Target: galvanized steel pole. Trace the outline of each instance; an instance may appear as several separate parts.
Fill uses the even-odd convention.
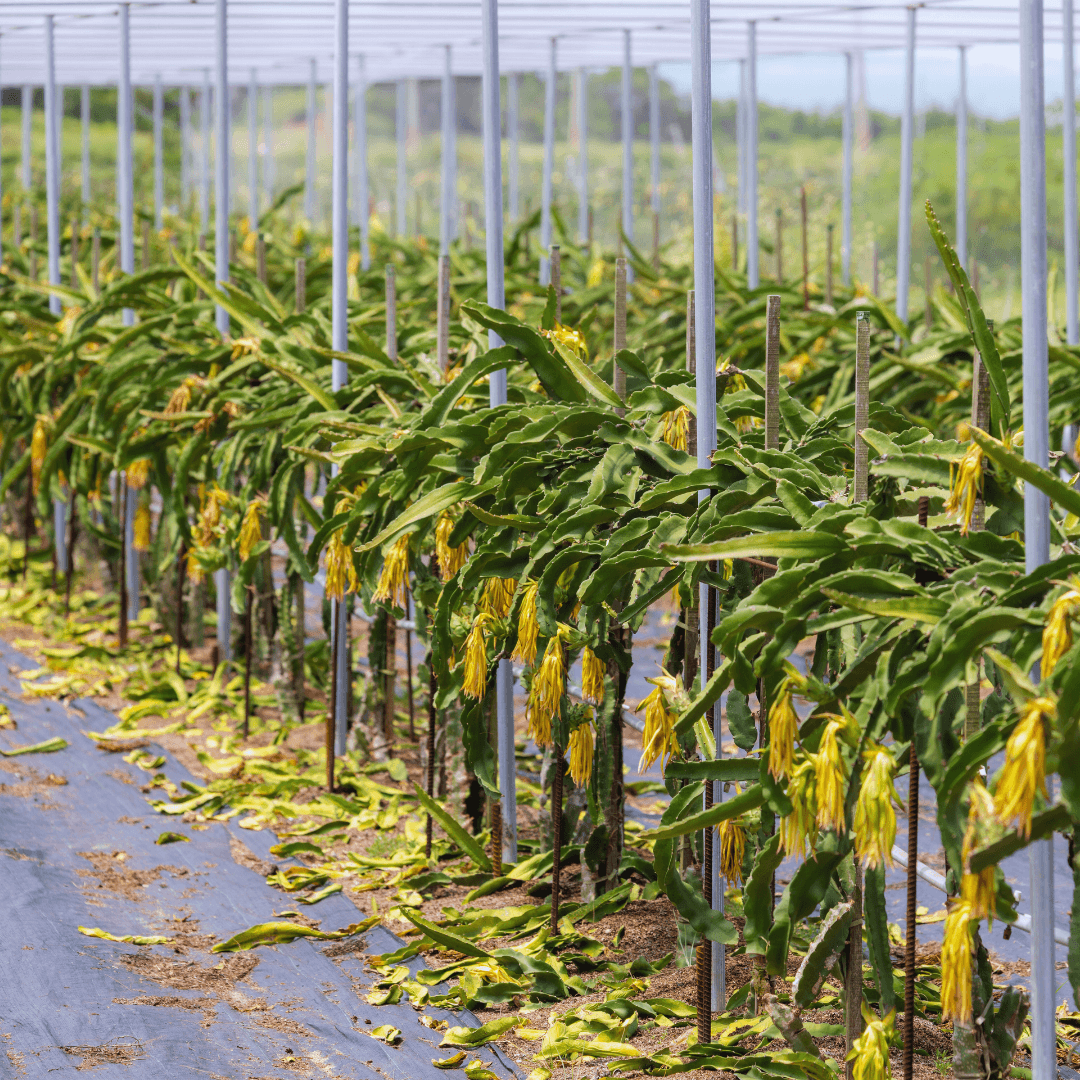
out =
[[[966,68],[966,47],[960,46],[958,50],[959,83],[956,114],[956,249],[960,265],[966,267],[968,258],[967,217],[967,97]],[[1075,153],[1074,151],[1073,164],[1075,177]],[[1068,214],[1068,202],[1066,202],[1066,214]],[[1066,171],[1068,166],[1066,157]]]
[[[910,267],[914,92],[915,40],[915,8],[909,7],[907,11],[906,34],[904,95],[901,125],[901,148],[895,307],[896,313],[902,322],[907,323]]]
[[[1048,411],[1047,256],[1043,0],[1019,0],[1021,94],[1020,99],[1021,260],[1024,445],[1024,458],[1046,469],[1049,450]],[[1057,1080],[1054,992],[1055,964],[1052,839],[1038,840],[1029,845],[1031,896],[1031,1064],[1033,1080]],[[1031,484],[1025,484],[1025,563],[1028,574],[1049,561],[1050,529],[1048,496]]]
[[[1063,150],[1064,172],[1064,250],[1067,318],[1066,339],[1069,345],[1080,343],[1080,258],[1077,215],[1077,172],[1073,0],[1063,0],[1062,8],[1063,26]]]
[[[482,22],[482,112],[487,278],[487,303],[500,310],[505,307],[501,151],[501,118],[498,46],[498,0],[481,0]],[[514,744],[513,677],[509,660],[501,659],[496,676],[496,720],[501,804],[503,861],[517,862],[516,770]],[[507,374],[505,368],[492,373],[489,380],[489,400],[492,407],[505,404],[507,399]],[[488,331],[489,348],[497,348],[504,343],[494,331]]]
[[[551,37],[549,44],[548,66],[545,84],[542,177],[539,277],[540,285],[545,288],[550,282],[550,248],[552,241],[552,183],[554,147],[557,38]]]
[[[584,246],[588,242],[589,224],[588,151],[588,71],[583,67],[578,69],[578,137],[579,141],[578,154],[579,161],[578,174],[578,235],[579,243]]]
[[[199,105],[201,137],[200,142],[200,231],[205,234],[209,226],[210,204],[210,69],[204,68]]]
[[[348,60],[348,0],[335,0],[335,45],[332,108],[332,307],[331,315],[332,349],[344,353],[348,347],[348,273],[349,251],[348,188],[348,133],[349,111]],[[337,644],[334,654],[336,659],[334,718],[335,755],[344,756],[348,726],[349,650],[347,646],[347,611],[345,601],[333,600],[332,605],[332,624]],[[347,364],[335,358],[332,362],[332,389],[336,394],[348,381]]]
[[[736,107],[737,188],[737,213],[745,216],[747,202],[746,191],[748,182],[746,156],[746,137],[747,115],[746,99],[747,95],[747,61],[741,58],[738,62],[739,70],[739,83]]]
[[[253,232],[258,230],[260,207],[258,158],[258,93],[256,69],[252,68],[250,72],[247,98],[249,151],[248,156],[249,212],[249,229]]]
[[[852,225],[853,142],[854,84],[853,72],[854,57],[849,51],[845,56],[845,95],[842,138],[843,147],[842,195],[841,273],[843,285],[850,285],[853,232]]]
[[[659,82],[657,65],[653,63],[649,68],[649,117],[650,139],[650,194],[651,208],[654,214],[659,215],[660,211],[660,101]]]
[[[313,220],[315,213],[316,128],[317,62],[313,57],[309,62],[309,74],[306,107],[307,137],[305,167],[305,188],[304,209],[305,217],[310,224]]]
[[[520,117],[520,74],[515,72],[508,75],[507,135],[509,140],[508,155],[508,209],[511,226],[516,225],[520,218],[520,171],[519,167]]]
[[[275,167],[273,133],[273,87],[267,84],[263,91],[263,139],[262,186],[267,195],[269,203],[273,203],[275,195]]]
[[[163,144],[163,89],[160,73],[155,75],[153,91],[153,110],[154,184],[154,215],[155,229],[161,231],[163,224],[164,181]]]
[[[455,237],[456,197],[456,99],[452,66],[452,46],[446,45],[444,56],[444,68],[441,91],[441,147],[440,256],[448,253],[450,242]]]
[[[227,67],[227,0],[215,0],[215,280],[220,285],[229,281],[230,236],[229,231],[230,171],[230,123],[229,90]],[[216,304],[215,319],[217,328],[224,337],[230,330],[229,314],[224,307]]]
[[[746,212],[747,217],[746,250],[747,281],[751,290],[759,286],[758,217],[758,116],[756,66],[756,23],[750,20],[747,35],[747,102],[746,145],[747,189]]]
[[[81,88],[80,103],[81,129],[81,197],[84,207],[89,204],[91,195],[90,162],[90,87],[84,84]]]
[[[632,103],[632,77],[631,34],[630,30],[623,30],[623,60],[621,78],[621,106],[623,155],[622,164],[622,216],[621,221],[622,231],[629,243],[633,243],[634,234],[633,219],[633,151],[634,121]],[[627,283],[633,282],[633,264],[628,260],[627,267]]]
[[[716,444],[715,306],[713,226],[713,137],[710,18],[710,0],[691,0],[691,62],[692,158],[695,323],[694,340],[696,393],[696,440],[698,466],[708,469]],[[707,672],[709,589],[702,584],[699,594],[699,671]],[[712,1005],[714,1010],[721,1007],[725,996],[725,963],[724,948],[712,949]],[[723,890],[714,884],[712,904],[715,909],[722,908]],[[698,493],[699,503],[707,500],[711,493],[705,488]],[[717,754],[722,753],[717,739]],[[717,723],[721,712],[716,709]]]
[[[407,234],[407,148],[406,143],[407,121],[407,87],[406,80],[400,78],[395,85],[395,126],[396,148],[396,196],[395,203],[396,235],[403,240]]]
[[[55,75],[54,18],[51,14],[44,17],[45,70],[44,102],[45,108],[47,263],[49,284],[60,285],[60,271],[59,172],[57,126],[57,90]],[[54,315],[59,315],[62,309],[59,295],[49,294],[49,310]],[[58,558],[62,541],[59,533],[57,539]]]
[[[370,269],[370,227],[366,97],[367,91],[366,70],[364,56],[360,54],[357,58],[357,81],[354,92],[354,114],[356,157],[356,192],[357,206],[356,213],[360,239],[361,266],[364,271]]]

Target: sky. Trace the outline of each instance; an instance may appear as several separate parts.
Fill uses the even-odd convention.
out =
[[[844,60],[842,54],[769,57],[761,54],[758,60],[759,100],[770,105],[829,113],[841,107],[844,91]],[[1019,46],[984,45],[967,48],[969,112],[990,118],[1004,119],[1017,117],[1019,104]],[[958,89],[957,49],[927,48],[916,50],[915,105],[917,112],[936,107],[953,110]],[[870,108],[899,116],[903,91],[903,50],[866,52],[865,61],[867,99]],[[1045,96],[1048,104],[1062,99],[1062,63],[1060,45],[1048,46],[1045,56]],[[713,84],[715,97],[722,100],[736,96],[739,67],[736,62],[714,63]],[[661,64],[660,71],[678,91],[689,94],[690,78],[689,64]]]

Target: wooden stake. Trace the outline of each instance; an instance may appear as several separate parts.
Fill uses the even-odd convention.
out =
[[[829,222],[827,228],[827,238],[825,302],[830,308],[833,303],[833,258],[834,224]]]
[[[809,267],[808,244],[808,222],[806,192],[805,186],[800,187],[801,237],[802,268],[803,284],[804,310],[809,308]]]
[[[120,577],[119,646],[125,648],[128,642],[128,601],[126,577],[127,543],[126,525],[128,492],[128,487],[123,471],[118,473],[121,544],[120,565]]]
[[[626,348],[626,321],[627,283],[625,258],[620,257],[616,259],[615,278],[614,319],[614,354]],[[613,388],[618,396],[625,401],[626,395],[626,375],[622,368],[613,361]],[[624,410],[619,410],[619,415],[624,415]]]
[[[766,320],[765,414],[764,449],[779,449],[779,345],[781,296],[773,294],[767,297]]]
[[[79,229],[77,218],[72,218],[70,225],[71,232],[70,249],[71,271],[71,285],[72,289],[79,289],[79,282],[77,269],[78,263]]]
[[[428,728],[426,774],[426,791],[430,798],[434,798],[435,776],[436,727],[437,722],[436,705],[437,683],[432,654],[429,650],[427,660],[429,671]],[[431,858],[433,832],[433,819],[428,813],[426,824],[426,857]]]
[[[450,255],[442,255],[439,259],[438,269],[437,302],[437,358],[440,370],[445,376],[449,368],[449,334],[450,312]]]
[[[248,738],[250,731],[251,693],[250,687],[253,646],[253,587],[249,585],[246,589],[244,623],[245,647],[244,700],[244,716],[242,730],[242,735],[244,739]]]
[[[925,327],[927,331],[931,330],[933,321],[932,302],[932,269],[931,256],[928,250],[925,255],[924,264],[925,320]]]
[[[386,354],[392,360],[396,360],[398,356],[397,347],[396,317],[396,274],[393,264],[387,264],[385,268],[385,302],[386,306],[385,321],[385,328]]]
[[[556,744],[554,748],[553,763],[554,772],[551,810],[552,818],[553,856],[550,934],[555,935],[558,931],[560,890],[561,890],[561,856],[563,801],[563,775],[565,765],[562,748]]]
[[[775,234],[776,232],[775,247],[776,281],[778,285],[783,283],[783,224],[782,209],[777,207],[775,213]]]
[[[306,259],[302,257],[297,257],[294,265],[295,285],[295,299],[294,304],[296,314],[303,313],[306,308]]]
[[[854,479],[853,502],[862,502],[868,498],[868,447],[861,437],[861,432],[869,426],[869,357],[870,327],[867,311],[858,311],[856,315],[855,419],[854,448]]]
[[[550,281],[555,293],[555,318],[558,323],[562,323],[562,297],[561,274],[561,254],[559,245],[551,245],[549,266],[550,270]]]

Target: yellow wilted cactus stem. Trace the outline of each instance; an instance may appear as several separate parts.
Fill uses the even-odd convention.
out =
[[[47,422],[44,418],[39,416],[34,425],[31,443],[31,465],[32,491],[36,495],[39,489],[41,468],[48,448]]]
[[[818,753],[811,756],[814,764],[817,800],[817,824],[820,829],[833,829],[841,833],[845,828],[845,791],[848,778],[848,768],[841,753],[838,740],[849,722],[844,718],[836,718],[828,723],[823,734]]]
[[[254,499],[248,504],[242,521],[239,538],[239,554],[242,561],[246,561],[250,556],[252,551],[262,538],[262,521],[261,516],[265,505],[262,499]]]
[[[864,765],[863,778],[854,814],[855,853],[867,868],[875,868],[885,863],[892,865],[891,849],[895,841],[897,823],[894,805],[902,805],[893,783],[897,766],[890,753],[879,744],[871,744],[862,754]]]
[[[488,578],[485,583],[480,602],[480,610],[492,615],[497,618],[505,618],[509,613],[512,606],[516,583],[513,579],[505,578]]]
[[[647,679],[656,688],[640,702],[636,711],[645,708],[645,722],[642,737],[642,756],[638,771],[644,772],[659,759],[663,768],[667,760],[678,746],[674,730],[677,715],[669,709],[666,693],[674,694],[678,688],[678,680],[665,672],[661,676]]]
[[[475,699],[481,699],[486,691],[488,662],[487,657],[485,633],[486,628],[493,620],[491,615],[481,612],[475,618],[465,643],[465,652],[463,690],[464,694]]]
[[[600,705],[604,698],[604,681],[606,673],[606,667],[603,661],[599,659],[589,646],[585,646],[582,653],[582,694],[584,699],[596,705]]]
[[[689,423],[691,412],[687,406],[680,406],[676,409],[663,413],[662,418],[662,440],[673,448],[684,452],[688,452]]]
[[[467,542],[452,548],[449,541],[456,523],[454,519],[448,511],[444,511],[437,520],[435,533],[436,555],[442,582],[447,582],[466,564],[469,555]]]
[[[808,757],[795,764],[787,790],[787,795],[793,806],[793,812],[781,818],[779,829],[781,845],[787,854],[803,858],[815,848],[818,834],[817,815],[817,788],[815,764],[812,758]]]
[[[970,800],[967,825],[962,844],[961,857],[962,876],[960,890],[961,898],[971,903],[972,917],[977,918],[985,917],[992,921],[994,910],[995,867],[992,865],[977,873],[971,873],[969,866],[970,856],[979,844],[979,827],[995,818],[993,799],[980,778],[975,778],[969,786]]]
[[[1018,830],[1025,838],[1030,835],[1032,814],[1036,794],[1048,795],[1045,780],[1046,742],[1046,722],[1056,715],[1056,705],[1053,699],[1045,697],[1032,698],[1024,707],[1018,723],[1010,736],[1006,746],[1006,761],[997,783],[994,798],[995,814],[1001,823],[1007,825],[1015,823]]]
[[[1054,601],[1047,615],[1042,637],[1041,675],[1044,679],[1051,674],[1060,658],[1073,646],[1073,636],[1071,622],[1080,612],[1080,579],[1074,576],[1069,579],[1069,589]]]
[[[895,1007],[882,1019],[878,1019],[869,1009],[865,1001],[862,1001],[862,1012],[865,1025],[863,1033],[855,1039],[845,1060],[853,1063],[853,1080],[890,1080],[889,1045],[893,1038],[896,1013]]]
[[[961,520],[961,534],[966,536],[969,531],[976,500],[983,487],[983,472],[984,454],[979,444],[972,443],[959,462],[950,464],[950,491],[944,507],[947,513],[959,513]]]
[[[149,551],[151,543],[151,515],[148,497],[143,497],[139,499],[134,516],[132,545],[135,551],[142,552]]]
[[[538,631],[537,608],[538,582],[528,581],[525,587],[519,611],[517,639],[512,658],[528,666],[535,664],[537,645]]]
[[[326,581],[325,590],[328,598],[340,601],[347,592],[355,592],[358,582],[351,551],[345,542],[342,529],[338,529],[331,536],[326,549]]]
[[[945,921],[944,936],[941,955],[942,977],[941,996],[942,1020],[952,1020],[963,1025],[970,1024],[972,1017],[972,976],[970,924],[973,920],[971,903],[964,899],[953,902]]]
[[[745,831],[738,819],[730,819],[720,823],[717,827],[718,832],[720,859],[720,872],[729,883],[742,884],[742,867],[745,850],[746,836]]]
[[[526,706],[528,731],[538,747],[544,747],[551,744],[552,719],[561,716],[561,704],[565,686],[565,670],[563,641],[570,628],[560,623],[557,633],[549,639],[540,666],[534,671]]]
[[[574,783],[581,788],[590,782],[592,772],[595,740],[593,724],[589,721],[578,726],[571,732],[569,740],[569,771]]]
[[[409,552],[409,534],[406,533],[397,539],[386,554],[377,587],[373,597],[375,601],[388,602],[404,610],[407,608],[408,598]]]

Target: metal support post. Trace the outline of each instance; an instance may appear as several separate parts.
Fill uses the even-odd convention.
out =
[[[204,235],[209,227],[210,201],[210,68],[204,68],[199,104],[200,136],[200,231]]]
[[[91,194],[90,165],[90,87],[84,84],[81,88],[80,99],[81,139],[81,197],[84,208],[89,205]]]
[[[956,251],[961,266],[966,267],[968,239],[967,218],[967,102],[966,47],[960,46],[958,50],[959,83],[956,113]],[[1075,122],[1073,128],[1073,175],[1075,179]],[[1068,141],[1068,122],[1066,118],[1064,138]],[[1073,216],[1075,222],[1075,188],[1074,184]],[[1066,156],[1066,186],[1068,183],[1067,174],[1069,160]],[[1071,0],[1066,0],[1069,10],[1071,16]],[[1070,212],[1066,200],[1066,215]],[[1071,69],[1071,49],[1069,65]]]
[[[849,51],[845,56],[845,95],[842,138],[843,147],[842,194],[841,275],[844,286],[850,285],[853,234],[852,225],[852,204],[854,121],[854,56]]]
[[[1077,214],[1077,178],[1073,0],[1063,0],[1062,8],[1063,26],[1063,150],[1064,176],[1064,251],[1067,317],[1066,340],[1071,345],[1080,343],[1080,261]]]
[[[710,0],[691,0],[691,26],[692,187],[693,192],[694,293],[695,301],[694,340],[696,395],[696,433],[697,459],[700,467],[708,468],[716,443],[715,346],[715,303],[713,227],[713,138],[710,19]],[[725,998],[725,948],[718,946],[712,949],[712,1005],[721,1009]],[[703,674],[707,669],[709,589],[703,585],[700,592],[699,663]],[[722,908],[723,888],[714,888],[712,904]],[[707,488],[698,492],[699,502],[707,500],[711,493]]]
[[[258,157],[258,93],[256,69],[250,69],[247,98],[248,140],[249,229],[253,232],[258,232],[260,208]]]
[[[44,18],[45,57],[45,87],[46,206],[48,280],[51,285],[60,285],[59,162],[58,158],[57,117],[57,88],[55,78],[54,18],[47,14]],[[49,294],[49,310],[55,317],[61,313],[60,297],[55,294]],[[58,533],[57,543],[59,551],[60,537]]]
[[[398,238],[404,240],[407,234],[407,81],[399,78],[395,85],[395,117],[396,163],[395,231]]]
[[[1048,413],[1047,258],[1043,0],[1020,0],[1019,9],[1021,90],[1020,95],[1021,258],[1024,458],[1046,469],[1049,450]],[[1029,847],[1031,897],[1031,1065],[1033,1080],[1056,1080],[1054,902],[1052,839],[1035,840]],[[1024,490],[1025,516],[1025,561],[1028,574],[1049,561],[1050,529],[1048,496],[1029,483]]]
[[[348,141],[349,109],[348,64],[348,0],[335,0],[335,44],[332,107],[332,334],[332,348],[342,353],[348,350],[347,309],[349,246],[348,195]],[[332,602],[332,624],[337,643],[334,712],[335,719],[334,738],[336,756],[343,756],[346,748],[350,671],[347,641],[347,613],[345,600]],[[334,359],[332,363],[332,389],[336,394],[348,381],[348,370],[345,362]]]
[[[117,169],[120,236],[119,265],[122,274],[134,273],[134,209],[132,141],[133,107],[130,62],[130,3],[122,3],[119,8],[120,26],[120,66],[117,109],[118,143]],[[126,307],[123,311],[123,323],[127,326],[134,326],[134,311]],[[129,549],[127,564],[130,568],[137,563],[135,553]],[[137,596],[137,589],[129,588],[129,600]],[[134,500],[129,498],[128,503],[133,505]]]
[[[578,69],[579,90],[578,95],[578,133],[579,141],[578,156],[579,160],[578,177],[578,238],[581,245],[587,244],[589,237],[589,199],[588,176],[588,71],[583,67]]]
[[[634,236],[633,217],[633,150],[634,122],[632,102],[632,76],[631,31],[623,30],[623,60],[621,76],[621,108],[622,130],[622,208],[621,223],[622,231],[629,243],[633,243]],[[633,266],[628,260],[627,271],[628,284],[633,281]]]
[[[447,255],[451,241],[456,235],[455,223],[456,213],[456,97],[452,65],[452,47],[447,44],[445,48],[441,100],[441,186],[440,225],[440,255]]]
[[[747,106],[746,141],[747,192],[746,209],[747,220],[746,243],[746,268],[748,286],[755,290],[759,284],[758,195],[758,114],[756,68],[756,23],[750,20],[747,30]]]
[[[230,280],[230,243],[229,220],[230,117],[227,63],[227,0],[215,0],[215,280],[220,285]],[[224,337],[230,332],[229,313],[220,305],[216,305],[215,318],[217,328]]]
[[[550,248],[552,241],[552,184],[554,145],[557,39],[553,36],[549,42],[548,66],[545,87],[541,211],[539,281],[542,288],[550,284]]]
[[[901,128],[901,149],[895,309],[900,320],[906,324],[908,316],[908,299],[910,271],[913,138],[914,100],[915,22],[916,11],[913,6],[907,9],[904,95]]]
[[[309,224],[314,220],[315,210],[316,160],[316,130],[317,62],[313,57],[309,62],[309,76],[307,88],[306,114],[307,134],[305,165],[305,181],[304,214]]]
[[[357,80],[354,92],[354,115],[356,155],[356,196],[357,204],[356,213],[360,239],[361,266],[364,271],[370,269],[370,234],[369,191],[366,102],[367,86],[365,62],[363,55],[358,56]]]
[[[737,183],[737,213],[744,216],[746,212],[746,191],[748,182],[746,160],[746,134],[747,112],[746,104],[747,90],[747,61],[741,58],[738,62],[739,70],[739,79],[736,115]]]
[[[154,189],[154,215],[155,229],[161,231],[163,224],[164,177],[162,122],[163,124],[163,91],[161,75],[156,74],[153,89],[153,137],[154,159],[153,173]]]
[[[511,226],[516,226],[521,217],[520,192],[519,145],[520,141],[520,93],[521,75],[515,72],[508,75],[507,133],[509,141],[508,154],[508,209]]]
[[[649,68],[649,115],[650,145],[650,196],[653,225],[654,261],[659,259],[659,225],[661,204],[660,199],[660,102],[659,81],[657,65],[653,63]]]
[[[482,22],[482,112],[486,258],[487,262],[487,303],[498,310],[505,306],[501,153],[501,119],[498,45],[498,0],[481,0]],[[509,660],[501,659],[496,676],[496,719],[503,846],[503,862],[517,862],[516,770],[514,747],[513,676]],[[492,407],[505,404],[507,399],[507,380],[505,368],[491,374],[489,381],[489,399]],[[504,344],[494,331],[489,331],[489,348],[496,348]]]

